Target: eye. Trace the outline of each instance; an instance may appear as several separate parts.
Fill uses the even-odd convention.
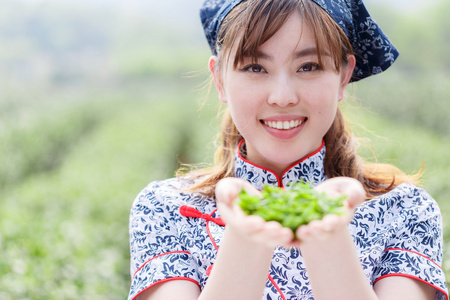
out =
[[[260,73],[265,72],[265,69],[260,65],[256,64],[252,64],[247,66],[240,70],[245,71],[246,71],[254,73]]]
[[[321,68],[319,64],[315,63],[306,63],[301,66],[300,67],[298,71],[301,72],[310,72],[314,71],[321,70]]]

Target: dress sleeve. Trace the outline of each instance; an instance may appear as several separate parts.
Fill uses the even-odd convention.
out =
[[[176,208],[176,194],[172,193],[166,193],[167,189],[162,182],[155,182],[146,187],[136,198],[131,209],[129,226],[130,236],[130,246],[131,272],[132,280],[128,300],[134,299],[141,293],[147,289],[159,283],[166,282],[172,280],[187,280],[198,284],[199,278],[196,264],[192,256],[180,242],[176,222],[179,221],[179,215]]]
[[[385,249],[380,263],[376,268],[374,274],[374,284],[380,279],[391,276],[402,276],[412,278],[423,282],[435,288],[437,292],[435,300],[441,300],[448,299],[448,292],[446,284],[445,275],[442,269],[443,249],[443,239],[442,220],[440,210],[437,203],[423,190],[414,187],[408,190],[398,205],[398,214],[397,223],[392,229],[396,231],[393,238]]]

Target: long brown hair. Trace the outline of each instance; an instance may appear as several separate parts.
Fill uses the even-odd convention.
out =
[[[309,0],[247,0],[238,5],[224,20],[219,31],[216,47],[218,58],[216,65],[217,71],[228,62],[231,56],[232,48],[237,45],[233,63],[234,69],[247,57],[252,57],[256,62],[258,48],[278,31],[293,12],[299,12],[304,24],[313,30],[315,37],[319,63],[322,64],[321,57],[322,49],[326,49],[334,59],[334,64],[337,71],[347,64],[347,57],[353,54],[351,44],[343,31],[324,10]],[[346,125],[343,115],[338,107],[335,119],[324,137],[326,152],[324,165],[328,178],[343,176],[355,178],[363,184],[368,199],[389,191],[401,183],[406,182],[416,182],[419,175],[408,176],[392,165],[364,163],[356,153],[355,139]],[[223,178],[234,176],[233,171],[236,147],[243,138],[236,127],[227,108],[223,113],[219,143],[214,158],[214,166],[210,168],[191,171],[188,176],[197,179],[195,184],[190,187],[189,191],[201,193],[213,197],[215,185]]]

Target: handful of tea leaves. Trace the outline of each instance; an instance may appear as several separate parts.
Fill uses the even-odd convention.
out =
[[[345,209],[343,205],[346,196],[342,195],[336,198],[330,198],[323,192],[321,193],[314,189],[307,183],[299,182],[290,185],[287,190],[278,187],[264,186],[262,192],[261,197],[250,195],[243,189],[240,193],[237,203],[247,215],[256,215],[261,217],[267,221],[277,221],[284,227],[292,229],[294,233],[299,226],[307,224],[311,221],[321,219],[328,214],[334,214],[341,215],[345,214]]]

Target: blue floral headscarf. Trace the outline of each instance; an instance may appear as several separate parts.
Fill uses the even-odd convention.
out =
[[[309,0],[314,2],[327,12],[346,34],[349,39],[356,54],[356,66],[351,81],[355,82],[362,79],[382,72],[391,66],[399,55],[398,51],[378,25],[369,14],[362,1],[363,0]],[[203,5],[200,11],[200,16],[206,37],[213,54],[216,54],[215,46],[220,25],[224,19],[232,9],[245,0],[206,0]]]

